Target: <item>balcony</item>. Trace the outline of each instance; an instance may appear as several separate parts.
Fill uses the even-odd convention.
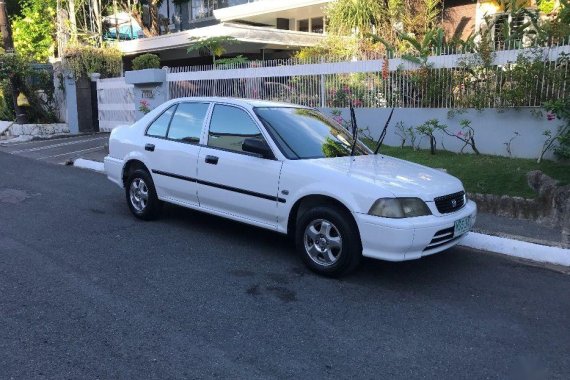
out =
[[[214,10],[237,6],[244,5],[250,3],[258,2],[264,0],[190,0],[190,17],[192,21],[197,21],[214,18]]]
[[[258,0],[256,1],[240,1],[244,4],[221,8],[213,10],[213,16],[218,20],[222,22],[240,22],[269,27],[274,27],[281,29],[306,32],[323,33],[323,18],[324,16],[323,7],[332,0],[290,0],[286,1],[266,0]]]

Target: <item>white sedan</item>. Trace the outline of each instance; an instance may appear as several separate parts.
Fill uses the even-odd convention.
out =
[[[372,152],[343,128],[314,109],[294,105],[250,100],[217,98],[180,98],[166,102],[132,125],[115,128],[110,136],[109,153],[104,162],[108,178],[125,190],[128,206],[136,217],[147,220],[157,217],[163,201],[287,234],[294,238],[300,256],[309,268],[321,274],[336,276],[356,267],[362,256],[392,261],[412,260],[442,251],[456,245],[475,223],[476,205],[467,199],[462,183],[456,178],[441,171]]]

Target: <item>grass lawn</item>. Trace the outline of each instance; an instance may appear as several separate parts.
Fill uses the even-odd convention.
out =
[[[386,146],[381,146],[380,153],[410,161],[434,168],[446,168],[448,173],[460,178],[468,192],[477,193],[517,196],[532,198],[537,195],[527,184],[526,175],[529,171],[539,170],[564,184],[570,184],[570,164],[550,161],[547,160],[538,165],[534,159],[519,159],[495,156],[467,154],[458,154],[439,150],[435,155],[431,155],[428,150],[422,150],[416,151],[409,147],[402,148]]]

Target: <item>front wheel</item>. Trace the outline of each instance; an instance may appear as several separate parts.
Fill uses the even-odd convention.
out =
[[[129,208],[135,217],[145,220],[157,219],[160,209],[160,202],[157,196],[152,178],[146,170],[139,169],[132,172],[127,179],[125,188],[126,192],[126,198]]]
[[[297,223],[296,236],[296,244],[297,250],[306,265],[313,271],[326,276],[336,277],[346,273],[353,269],[359,264],[361,256],[360,239],[356,224],[349,213],[339,208],[330,206],[320,206],[310,209],[301,216]]]

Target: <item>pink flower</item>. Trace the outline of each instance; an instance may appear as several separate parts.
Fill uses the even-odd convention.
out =
[[[457,137],[459,137],[463,136],[463,132],[462,131],[458,131],[456,134]]]
[[[547,119],[548,121],[552,121],[552,120],[556,119],[556,116],[552,113],[548,113],[547,115]]]

